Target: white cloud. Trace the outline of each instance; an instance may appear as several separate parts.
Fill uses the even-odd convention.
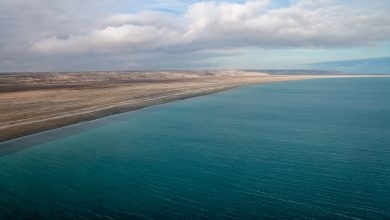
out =
[[[178,30],[185,28],[184,24],[176,17],[166,14],[158,12],[146,11],[147,12],[142,12],[135,14],[116,14],[108,17],[105,21],[106,24],[110,26],[119,26],[128,24],[139,25],[139,26],[146,25],[153,26],[161,28],[170,28]]]
[[[98,53],[132,51],[172,48],[178,47],[190,50],[213,49],[235,47],[260,47],[264,48],[281,47],[346,47],[361,45],[390,40],[390,21],[388,17],[389,9],[357,9],[344,5],[337,5],[334,1],[326,0],[300,0],[295,4],[288,7],[269,10],[270,0],[260,0],[258,1],[248,1],[244,4],[217,2],[204,2],[196,3],[190,6],[184,16],[173,16],[161,13],[149,12],[143,12],[135,14],[118,14],[110,16],[106,20],[107,27],[83,34],[74,34],[65,39],[53,36],[35,42],[30,49],[34,51],[45,53],[84,53],[91,52]]]
[[[333,4],[330,0],[323,1],[301,0],[296,4],[285,8],[269,10],[265,10],[269,1],[250,1],[242,5],[236,4],[218,4],[205,2],[196,4],[190,7],[187,16],[191,22],[189,34],[194,35],[198,38],[214,39],[222,44],[233,46],[238,45],[260,47],[303,47],[307,46],[314,47],[340,47],[366,44],[381,41],[385,41],[390,39],[390,21],[388,18],[389,9],[372,11],[366,10],[355,10],[345,6],[340,6]]]
[[[249,1],[243,4],[231,3],[202,2],[191,5],[188,10],[185,16],[190,22],[189,30],[186,34],[186,37],[193,38],[201,38],[210,34],[228,34],[229,30],[241,28],[245,29],[247,25],[246,21],[264,13],[269,2],[268,0],[263,0],[259,1]]]
[[[177,32],[171,29],[157,27],[145,25],[142,26],[127,24],[117,27],[110,26],[100,30],[93,31],[92,33],[84,35],[72,35],[65,39],[56,37],[53,36],[34,43],[31,48],[33,50],[38,52],[50,54],[55,53],[64,53],[75,54],[91,52],[98,53],[109,53],[127,51],[148,50],[171,45],[174,43],[173,39],[180,37]]]
[[[71,0],[56,2],[49,0],[0,0],[0,61],[8,60],[13,62],[0,62],[0,71],[33,64],[34,66],[42,65],[61,66],[74,62],[84,69],[83,63],[94,66],[93,62],[102,64],[104,60],[115,69],[119,66],[127,67],[131,63],[133,67],[148,68],[152,63],[165,69],[172,65],[187,64],[179,68],[196,65],[209,66],[210,58],[242,53],[249,48],[347,48],[374,45],[390,42],[390,6],[388,0],[373,0],[368,3],[363,0],[295,0],[289,5],[276,7],[274,0],[249,0],[243,3],[234,3],[234,0],[219,0],[198,2],[194,0],[184,1],[173,0],[165,1],[145,1],[101,0],[97,1]],[[175,11],[163,12],[169,6],[174,6]],[[184,9],[186,2],[195,2]]]

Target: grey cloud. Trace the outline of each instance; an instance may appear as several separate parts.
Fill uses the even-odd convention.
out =
[[[186,45],[190,48],[197,44],[205,43],[211,46],[228,47],[250,46],[267,48],[268,47],[345,47],[372,43],[389,40],[390,34],[390,22],[387,18],[389,10],[376,9],[375,11],[363,10],[365,11],[351,10],[345,6],[334,6],[330,0],[313,1],[309,0],[301,0],[296,4],[289,7],[280,9],[268,10],[269,0],[249,1],[243,4],[229,3],[204,2],[196,3],[190,6],[185,16],[187,26],[184,28],[181,21],[182,17],[175,18],[163,14],[149,13],[113,15],[107,21],[112,23],[103,29],[95,30],[89,33],[73,35],[68,39],[60,39],[53,36],[36,42],[31,48],[36,51],[46,53],[52,53],[71,52],[84,53],[88,51],[105,52],[110,52],[120,49],[137,49],[145,48],[145,50]]]
[[[242,5],[232,4],[199,3],[192,6],[186,16],[191,20],[190,33],[201,39],[208,40],[213,39],[226,45],[247,46],[264,47],[262,48],[275,47],[344,47],[367,44],[389,40],[390,38],[390,21],[388,18],[389,9],[359,10],[344,6],[333,5],[331,1],[319,1],[301,0],[297,4],[286,8],[271,10],[263,10],[265,1],[250,1]]]
[[[108,14],[104,7],[103,3],[108,4],[108,0],[97,1],[75,0],[60,1],[40,0],[0,0],[0,60],[10,59],[14,59],[26,56],[31,57],[37,56],[30,49],[31,45],[40,40],[52,36],[67,36],[71,34],[81,34],[87,31],[92,31],[99,27],[99,18]],[[86,16],[92,14],[95,16]]]
[[[143,26],[127,24],[126,25],[115,27],[110,26],[100,30],[97,30],[85,35],[71,35],[69,38],[63,39],[53,36],[34,43],[31,48],[34,51],[49,54],[56,53],[77,54],[90,52],[99,53],[112,53],[118,51],[130,50],[133,51],[142,49],[144,50],[158,48],[171,45],[173,44],[175,39],[180,37],[178,33],[174,30],[165,28],[160,28],[153,26]]]
[[[181,67],[176,60],[188,66],[210,66],[206,59],[216,56],[220,56],[249,47],[270,48],[292,48],[309,47],[313,48],[348,47],[374,44],[390,41],[390,32],[389,7],[354,7],[350,4],[341,4],[337,1],[327,0],[300,0],[287,7],[274,9],[270,9],[270,0],[248,1],[242,4],[218,1],[199,2],[190,5],[184,15],[173,14],[153,11],[144,11],[132,13],[112,12],[112,5],[123,6],[121,1],[113,0],[90,1],[84,0],[55,1],[45,0],[0,0],[0,71],[6,71],[18,65],[23,69],[39,69],[34,62],[41,61],[41,66],[46,65],[47,68],[65,68],[64,63],[76,63],[73,68],[90,68],[89,63],[106,63],[107,67],[115,67],[145,69],[163,67]],[[175,4],[174,0],[169,4]]]

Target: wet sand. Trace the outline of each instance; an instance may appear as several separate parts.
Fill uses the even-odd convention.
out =
[[[171,71],[169,72],[107,72],[85,73],[16,73],[0,74],[0,142],[38,132],[69,125],[106,116],[182,99],[209,94],[244,85],[304,79],[336,77],[341,76],[311,75],[270,75],[262,73],[235,71]]]

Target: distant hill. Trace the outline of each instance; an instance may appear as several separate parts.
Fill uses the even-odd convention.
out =
[[[363,73],[372,74],[390,74],[390,57],[382,57],[378,58],[362,59],[351,60],[333,61],[327,62],[315,63],[307,64],[308,68],[312,68],[326,70],[342,71],[343,72],[348,73],[365,74]]]

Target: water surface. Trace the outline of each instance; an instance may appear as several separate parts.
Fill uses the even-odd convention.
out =
[[[277,83],[244,87],[216,94],[172,103],[41,133],[1,144],[0,149],[10,149],[0,157],[0,219],[30,218],[65,219],[174,219],[193,218],[232,219],[287,218],[310,219],[390,219],[390,78],[364,78],[359,79],[327,79]]]

